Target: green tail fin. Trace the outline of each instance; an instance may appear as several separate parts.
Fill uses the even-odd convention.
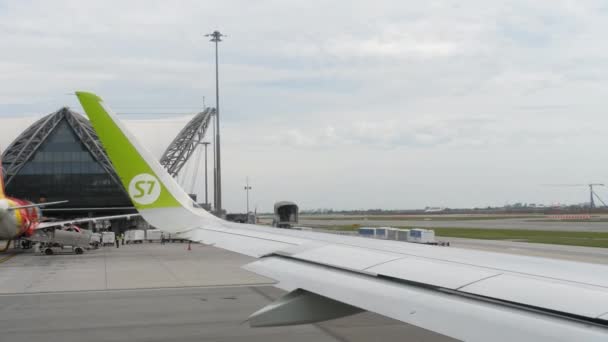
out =
[[[137,209],[146,209],[170,207],[177,207],[192,202],[187,195],[163,168],[147,149],[143,148],[131,135],[112,111],[106,106],[101,98],[94,94],[86,92],[75,92],[78,98],[88,116],[104,147],[119,177]]]

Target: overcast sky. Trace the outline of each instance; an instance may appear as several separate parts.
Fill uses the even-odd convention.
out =
[[[0,145],[7,146],[21,116],[31,120],[66,105],[83,112],[73,96],[65,95],[78,89],[94,91],[127,120],[146,144],[158,155],[186,119],[179,113],[193,113],[205,103],[214,105],[213,45],[202,35],[218,29],[229,36],[220,45],[223,180],[225,206],[232,211],[245,211],[244,180],[249,175],[253,187],[251,206],[268,211],[276,200],[294,200],[304,208],[422,208],[426,206],[460,207],[494,205],[517,202],[542,203],[579,203],[588,199],[585,187],[548,187],[541,184],[608,182],[608,161],[606,157],[608,86],[608,5],[599,1],[277,1],[0,1]],[[608,199],[608,189],[597,190]]]

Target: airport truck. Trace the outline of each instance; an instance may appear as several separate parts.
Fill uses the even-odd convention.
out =
[[[38,243],[38,247],[39,251],[47,255],[55,254],[55,251],[65,251],[66,249],[76,254],[83,254],[85,249],[90,248],[90,245],[92,233],[89,231],[73,225],[63,227],[54,229],[40,230],[36,232],[35,239]]]

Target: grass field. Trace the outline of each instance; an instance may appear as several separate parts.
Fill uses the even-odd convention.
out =
[[[598,232],[583,232],[551,231],[520,230],[486,229],[455,228],[434,228],[436,236],[478,239],[499,240],[504,240],[524,242],[580,246],[608,248],[608,233]]]
[[[514,229],[491,229],[469,228],[464,227],[460,228],[432,228],[438,237],[448,237],[493,240],[505,240],[522,242],[566,245],[608,248],[608,232],[581,232],[559,231],[518,230]],[[325,229],[344,230],[355,230],[359,228],[359,225],[343,225],[341,226],[321,226]],[[409,229],[415,227],[407,226],[400,226],[399,228]]]
[[[435,215],[413,216],[385,215],[361,216],[335,216],[331,217],[321,216],[306,216],[302,215],[299,220],[339,221],[348,220],[350,221],[355,220],[368,220],[373,221],[378,220],[401,221],[419,221],[423,220],[438,221],[467,221],[490,220],[515,219],[535,219],[533,218],[541,219],[545,217],[544,215],[491,215],[485,216],[481,215],[477,216],[445,216]]]

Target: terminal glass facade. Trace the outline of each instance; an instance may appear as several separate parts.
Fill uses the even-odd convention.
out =
[[[75,133],[69,123],[63,118],[57,125],[28,161],[23,166],[7,186],[7,193],[11,196],[26,199],[37,202],[42,195],[46,196],[48,201],[65,200],[69,202],[56,207],[82,208],[105,207],[129,207],[133,205],[121,185],[117,184],[101,165],[95,160],[93,156]]]

